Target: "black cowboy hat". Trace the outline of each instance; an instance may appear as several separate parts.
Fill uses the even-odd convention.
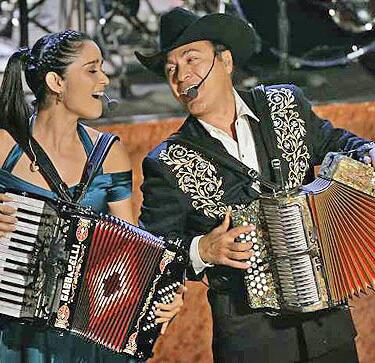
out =
[[[253,27],[241,19],[227,14],[217,13],[200,17],[189,11],[179,7],[177,7],[161,16],[160,25],[160,38],[159,51],[153,55],[145,56],[136,51],[135,54],[137,58],[145,67],[158,74],[164,76],[164,65],[167,53],[183,45],[202,40],[207,40],[224,45],[231,51],[235,64],[238,66],[244,65],[256,49],[258,38]]]

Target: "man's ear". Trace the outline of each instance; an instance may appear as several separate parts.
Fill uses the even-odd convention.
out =
[[[230,74],[233,72],[233,60],[232,55],[230,51],[231,50],[226,50],[222,52],[221,51],[221,56],[223,60],[224,65],[229,75]]]
[[[53,93],[60,94],[62,93],[64,89],[64,85],[63,78],[55,72],[48,72],[45,77],[45,80],[48,87]]]

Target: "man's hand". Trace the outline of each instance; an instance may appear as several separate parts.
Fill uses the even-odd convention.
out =
[[[373,148],[369,151],[369,156],[370,160],[369,163],[371,162],[372,165],[375,169],[375,147]]]
[[[12,215],[16,213],[16,209],[10,206],[2,204],[4,203],[2,202],[10,202],[13,200],[4,194],[0,193],[0,237],[4,236],[8,233],[14,231],[16,227],[15,224],[17,222],[17,218]]]
[[[156,305],[157,310],[156,310],[155,314],[158,318],[154,319],[156,323],[163,323],[160,334],[164,334],[169,324],[173,319],[180,311],[183,304],[183,295],[187,290],[186,286],[181,285],[178,290],[172,303],[168,304],[158,303]]]
[[[251,242],[242,243],[234,242],[235,238],[244,233],[248,233],[256,229],[253,225],[236,227],[232,229],[228,230],[230,223],[230,211],[228,211],[225,216],[223,223],[201,238],[199,242],[199,252],[200,256],[204,262],[219,265],[226,265],[234,268],[243,269],[249,269],[249,264],[243,261],[248,261],[253,254]]]

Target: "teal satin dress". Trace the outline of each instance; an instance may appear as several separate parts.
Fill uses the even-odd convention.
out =
[[[0,363],[55,363],[132,362],[133,360],[121,355],[115,354],[91,343],[86,342],[79,338],[69,334],[61,335],[51,330],[42,330],[15,322],[0,320]],[[108,203],[125,199],[130,197],[132,188],[131,172],[105,173],[101,169],[94,178],[81,202],[82,205],[92,206],[97,212],[108,213]],[[8,156],[0,170],[0,188],[13,188],[51,198],[55,198],[56,194],[50,191],[34,185],[12,175],[12,171],[22,154],[20,147],[16,144]],[[94,144],[93,143],[82,125],[78,125],[78,133],[88,156]],[[74,192],[74,186],[70,190]]]

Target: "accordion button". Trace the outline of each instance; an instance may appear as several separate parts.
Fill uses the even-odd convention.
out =
[[[254,244],[252,248],[255,250],[258,250],[259,249],[259,245],[255,244]]]
[[[258,266],[256,262],[253,262],[251,265],[252,268],[257,268]]]
[[[247,221],[243,221],[242,224],[243,226],[247,226],[248,224],[248,222]]]
[[[255,231],[251,231],[250,234],[253,238],[254,237],[256,236],[256,232]]]
[[[251,256],[250,259],[251,262],[255,262],[256,261],[256,257],[255,256]]]
[[[257,286],[256,286],[258,290],[262,290],[263,287],[262,284],[257,284]]]
[[[256,287],[256,285],[257,285],[255,281],[251,281],[250,284],[251,287]]]
[[[262,284],[265,285],[266,285],[267,282],[265,278],[262,278],[261,281]]]
[[[251,241],[254,243],[258,242],[257,241],[257,238],[256,237],[252,237]]]
[[[264,288],[262,288],[264,292],[267,292],[268,290],[268,286],[266,285],[264,286],[262,287]]]
[[[256,277],[259,273],[259,271],[258,270],[254,270],[253,272]]]
[[[244,233],[241,233],[239,236],[240,239],[244,239],[246,237]]]
[[[260,275],[261,278],[264,278],[265,277],[265,273],[263,272],[261,272]],[[260,271],[260,266],[259,269]]]
[[[258,276],[256,276],[255,279],[256,282],[260,282],[260,277]]]
[[[261,289],[259,292],[258,290],[258,295],[261,296],[265,295],[264,294],[264,293]]]
[[[249,273],[253,272],[252,271],[252,268],[248,268],[247,271]]]
[[[253,254],[257,257],[261,256],[260,255],[260,251],[257,251]]]
[[[252,291],[252,293],[256,295],[258,292],[259,291],[255,288],[253,288]]]

